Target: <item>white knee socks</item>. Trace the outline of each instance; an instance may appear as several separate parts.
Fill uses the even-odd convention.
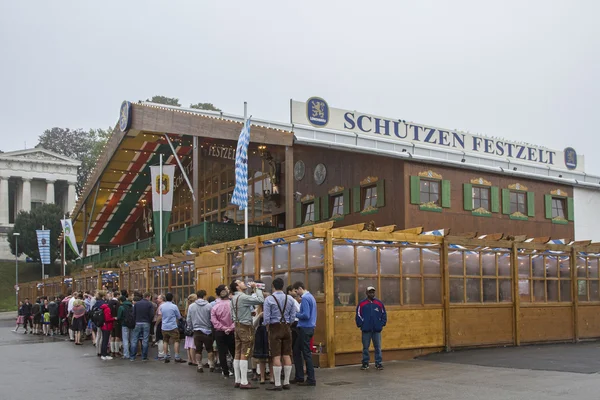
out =
[[[282,367],[280,366],[274,366],[273,369],[273,375],[276,388],[281,386],[281,375]]]
[[[240,378],[241,374],[240,373],[240,360],[234,360],[233,363],[235,379],[235,383],[240,383],[241,379]]]
[[[284,371],[284,380],[283,384],[285,385],[289,385],[290,381],[290,378],[292,370],[292,366],[290,365],[286,365],[283,367]]]
[[[247,385],[248,383],[248,379],[247,381],[248,375],[248,360],[241,360],[239,361],[240,369],[240,384],[243,385]]]

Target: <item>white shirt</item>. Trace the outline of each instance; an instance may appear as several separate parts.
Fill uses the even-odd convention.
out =
[[[300,311],[300,303],[294,299],[294,304],[296,308],[296,313],[299,313]],[[300,320],[297,318],[295,318],[295,321],[297,322]]]
[[[73,309],[74,303],[75,300],[77,300],[73,297],[72,296],[70,300],[69,298],[68,307],[68,313],[71,313]]]

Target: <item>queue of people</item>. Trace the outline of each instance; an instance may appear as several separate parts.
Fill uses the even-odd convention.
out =
[[[42,297],[31,304],[27,298],[20,304],[15,332],[22,326],[26,334],[65,335],[79,347],[89,337],[102,361],[109,361],[119,357],[133,361],[140,355],[143,362],[149,361],[149,347],[158,346],[158,356],[154,359],[166,363],[185,363],[196,368],[197,372],[220,372],[224,379],[234,378],[233,387],[245,390],[259,388],[251,382],[261,385],[270,382],[267,390],[278,391],[291,389],[291,384],[302,386],[315,386],[316,382],[310,344],[317,321],[316,301],[301,281],[289,286],[284,294],[284,280],[277,278],[272,282],[273,290],[270,294],[264,291],[264,284],[234,280],[229,286],[219,285],[215,290],[216,297],[208,297],[205,289],[188,296],[188,305],[183,318],[179,309],[173,302],[173,293],[161,294],[155,297],[150,293],[119,291],[76,292],[50,299]],[[180,343],[183,339],[187,360],[180,356]],[[207,353],[208,362],[203,364],[203,351]],[[296,371],[292,380],[293,365]]]

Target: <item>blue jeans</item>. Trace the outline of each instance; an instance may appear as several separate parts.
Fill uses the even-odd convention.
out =
[[[295,378],[300,381],[304,381],[304,363],[306,363],[306,367],[307,377],[306,381],[312,383],[316,383],[314,368],[312,358],[312,351],[310,347],[310,341],[314,334],[314,328],[297,327],[298,335],[296,344],[299,348],[300,352],[300,358],[296,363],[296,374]]]
[[[133,335],[130,336],[130,359],[134,360],[137,353],[137,344],[141,333],[142,337],[142,359],[147,359],[148,357],[149,340],[150,330],[150,323],[136,323],[136,326],[133,331]]]
[[[370,360],[369,347],[372,340],[375,351],[375,361],[376,365],[382,364],[381,336],[381,332],[362,332],[363,355],[362,362],[364,364],[368,364]]]
[[[129,358],[130,356],[130,330],[128,327],[124,326],[122,328],[123,354],[124,359],[125,358]]]

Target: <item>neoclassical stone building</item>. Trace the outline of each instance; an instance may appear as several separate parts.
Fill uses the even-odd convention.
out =
[[[77,170],[82,162],[58,154],[42,148],[34,148],[23,150],[0,153],[0,259],[12,259],[6,236],[9,229],[13,226],[16,216],[20,210],[28,211],[44,203],[54,203],[60,205],[66,213],[71,212],[75,204],[76,198],[75,186],[77,179]]]

